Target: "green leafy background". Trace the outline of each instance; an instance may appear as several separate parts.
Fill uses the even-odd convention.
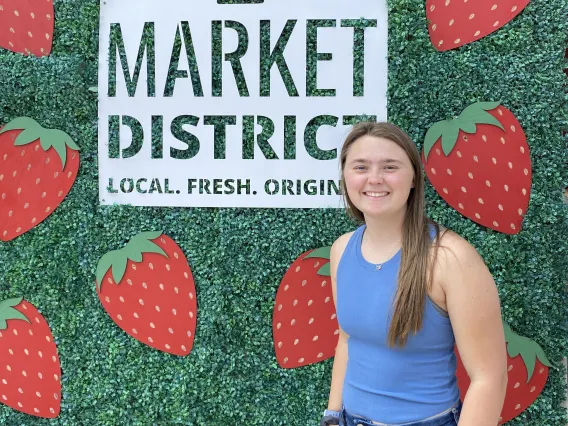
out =
[[[17,116],[31,116],[44,126],[67,131],[81,148],[81,167],[77,182],[64,202],[46,221],[16,240],[0,244],[0,298],[23,296],[41,310],[55,335],[62,364],[63,395],[61,416],[54,420],[37,419],[0,405],[0,424],[13,425],[315,425],[327,401],[332,360],[290,371],[278,367],[272,346],[271,317],[277,287],[289,264],[304,250],[330,244],[342,233],[355,228],[341,210],[138,208],[126,206],[99,206],[97,182],[97,94],[87,89],[97,85],[99,3],[92,0],[56,0],[54,48],[51,56],[36,59],[0,50],[0,120],[4,123]],[[457,115],[474,101],[498,100],[514,112],[524,127],[531,150],[534,174],[531,201],[521,234],[508,236],[481,227],[452,210],[428,185],[427,192],[429,216],[465,237],[476,247],[489,266],[499,288],[504,318],[515,331],[540,343],[554,366],[543,394],[510,425],[559,426],[566,424],[566,410],[560,406],[565,394],[565,371],[559,362],[568,352],[566,279],[568,222],[561,192],[568,181],[566,141],[560,130],[566,126],[564,55],[568,22],[567,0],[533,0],[519,16],[497,32],[457,50],[439,53],[429,43],[423,0],[389,0],[389,120],[405,128],[420,147],[427,129],[436,121]],[[105,252],[122,247],[129,238],[143,230],[163,230],[183,248],[193,270],[198,293],[198,325],[194,349],[188,357],[178,357],[155,351],[127,336],[105,314],[96,296],[94,280],[97,261]]]

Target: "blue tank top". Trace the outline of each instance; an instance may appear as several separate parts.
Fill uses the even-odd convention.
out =
[[[429,298],[425,302],[425,311],[422,329],[416,334],[411,334],[403,348],[396,346],[392,348],[388,345],[388,333],[397,286],[397,278],[401,257],[401,249],[377,271],[375,265],[365,260],[361,251],[362,238],[366,225],[357,229],[350,238],[338,265],[337,276],[337,318],[341,327],[348,335],[348,360],[342,395],[344,408],[350,413],[359,415],[375,421],[392,424],[418,421],[445,411],[459,400],[459,391],[455,374],[456,364],[454,335],[449,318],[441,313]]]

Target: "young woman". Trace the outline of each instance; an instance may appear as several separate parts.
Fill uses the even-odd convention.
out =
[[[333,367],[329,402],[320,425],[370,426],[375,425],[440,426],[467,426],[497,426],[507,385],[506,349],[498,293],[490,272],[474,248],[455,233],[440,228],[425,217],[424,178],[419,154],[412,140],[399,128],[389,123],[362,123],[354,126],[343,145],[340,160],[345,201],[349,213],[363,223],[358,229],[337,239],[331,249],[331,270],[333,293],[340,330]],[[454,345],[458,347],[460,357],[472,381],[462,406],[455,376],[456,360]]]

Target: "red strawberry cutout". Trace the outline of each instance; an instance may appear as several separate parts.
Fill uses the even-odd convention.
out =
[[[339,334],[339,328],[332,293],[329,258],[331,247],[324,247],[308,251],[299,256],[288,269],[280,283],[277,293],[273,313],[273,335],[276,357],[280,366],[284,368],[294,368],[320,362],[334,356]]]
[[[28,55],[32,54],[36,56],[46,56],[51,53],[54,28],[54,8],[52,0],[2,0],[0,7],[0,47],[11,51]]]
[[[137,340],[153,348],[176,355],[184,356],[189,354],[193,346],[197,315],[196,292],[192,273],[188,262],[179,246],[170,238],[160,232],[142,232],[131,239],[124,248],[112,251],[101,257],[97,269],[97,294],[104,308],[115,323],[128,334]]]
[[[9,241],[25,233],[37,225],[53,213],[69,192],[76,179],[80,161],[79,149],[69,135],[60,130],[44,128],[33,119],[24,116],[13,120],[0,129],[0,240]]]
[[[499,425],[506,423],[518,415],[532,404],[541,393],[547,381],[549,368],[551,365],[541,347],[535,342],[527,338],[514,333],[508,325],[504,323],[505,334],[508,356],[508,383]],[[462,402],[470,385],[470,379],[462,363],[456,347],[456,353],[458,357],[458,362],[456,374]]]
[[[529,150],[523,129],[511,111],[496,102],[480,102],[468,106],[458,117],[435,123],[428,131],[425,138],[422,158],[428,178],[439,195],[451,206],[463,215],[484,226],[506,234],[515,234],[520,231],[523,218],[528,208],[532,181],[532,168]]]
[[[61,388],[61,368],[56,345],[48,324],[44,318],[32,304],[19,298],[5,300],[0,302],[0,402],[16,410],[33,416],[47,418],[56,418],[60,412]]]
[[[472,1],[454,0],[426,0],[426,15],[428,22],[428,29],[432,45],[439,51],[454,49],[480,39],[501,28],[515,17],[529,4],[529,0],[476,0]]]

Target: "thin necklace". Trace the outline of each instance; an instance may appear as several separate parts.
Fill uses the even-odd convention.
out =
[[[376,270],[381,270],[384,263],[388,261],[396,248],[397,246],[398,248],[398,244],[401,240],[401,238],[395,243],[394,247],[389,254],[384,262],[377,264],[376,265]]]

